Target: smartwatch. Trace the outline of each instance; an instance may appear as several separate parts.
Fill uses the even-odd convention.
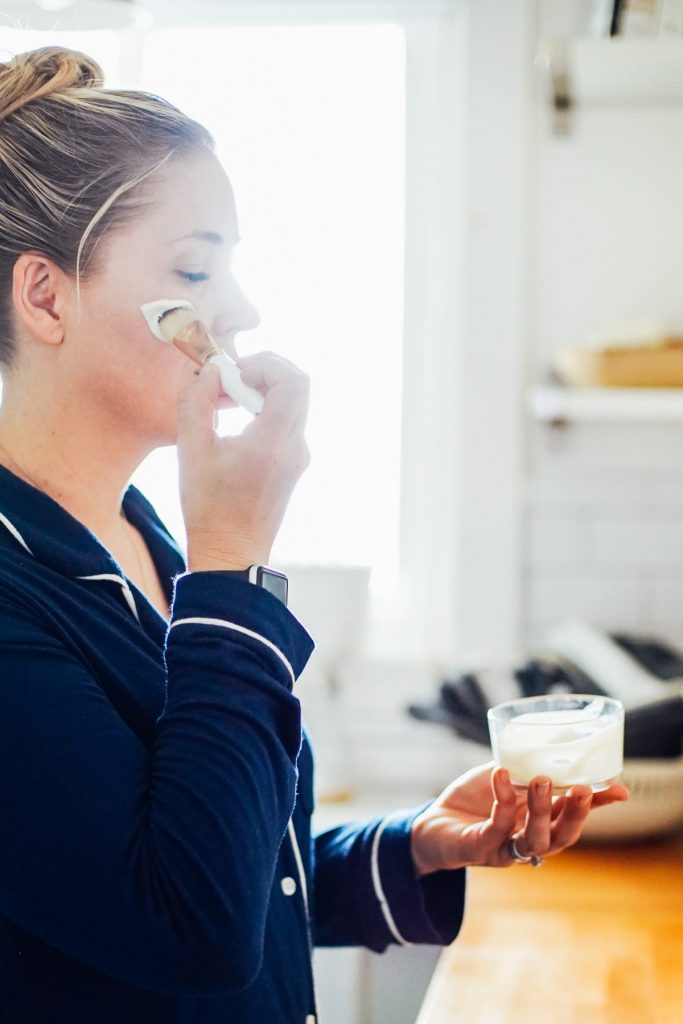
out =
[[[287,606],[288,590],[288,579],[286,575],[267,566],[254,564],[243,570],[223,570],[227,574],[250,582],[267,590]]]

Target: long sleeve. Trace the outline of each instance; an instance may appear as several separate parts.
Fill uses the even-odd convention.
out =
[[[447,945],[456,937],[462,922],[465,892],[465,870],[443,871],[420,877],[416,874],[410,850],[410,830],[413,820],[424,808],[420,808],[375,818],[368,823],[345,825],[319,833],[314,839],[314,941],[317,946],[363,946],[381,953],[388,945],[425,944]]]
[[[34,935],[87,965],[127,982],[161,992],[209,993],[242,989],[254,980],[261,963],[265,922],[277,856],[294,803],[297,778],[296,762],[301,740],[300,706],[291,689],[312,651],[312,640],[285,606],[266,591],[217,571],[182,575],[175,580],[171,619],[163,653],[167,678],[166,703],[150,747],[122,719],[79,650],[34,605],[0,589],[0,820],[0,913]]]

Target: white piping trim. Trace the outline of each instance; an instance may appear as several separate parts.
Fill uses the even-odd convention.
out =
[[[371,872],[374,890],[379,903],[387,926],[393,937],[399,944],[404,946],[413,944],[402,936],[397,927],[390,909],[382,884],[378,865],[379,842],[382,834],[389,821],[389,816],[381,822],[374,835],[371,854]]]
[[[25,549],[29,554],[33,555],[33,553],[17,529],[13,525],[10,520],[1,513],[0,514],[0,520],[7,528],[12,535]]]
[[[75,577],[76,579],[91,580],[110,580],[119,583],[122,587],[125,599],[139,624],[141,624],[134,597],[125,579],[114,574],[96,574],[92,575],[80,576]]]
[[[214,618],[196,617],[190,617],[182,619],[177,619],[171,623],[169,630],[179,625],[190,624],[216,625],[236,631],[259,641],[275,653],[285,666],[294,685],[296,681],[294,671],[289,661],[279,648],[268,639],[256,632],[238,624],[228,621]]]
[[[73,578],[87,580],[91,579],[96,580],[101,580],[101,579],[114,581],[118,583],[122,586],[125,599],[139,624],[141,624],[135,600],[127,582],[125,579],[114,574],[94,574],[96,575],[77,576]],[[26,551],[34,557],[33,553],[17,529],[5,515],[0,512],[0,521],[4,524],[11,534],[23,547]]]
[[[292,819],[290,818],[288,825],[288,832],[294,855],[305,907],[308,920],[308,896],[305,872]]]
[[[310,929],[310,919],[307,888],[306,877],[294,826],[292,817],[288,823],[288,832],[295,859],[298,874],[301,887],[305,910],[307,931]],[[317,1005],[317,999],[315,979],[315,973],[313,967],[312,959],[309,958],[310,966],[314,1005]],[[310,1015],[312,1020],[316,1020],[314,1016]]]

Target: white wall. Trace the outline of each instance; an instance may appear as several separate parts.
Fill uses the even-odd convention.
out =
[[[542,379],[555,351],[602,329],[643,319],[659,320],[670,330],[683,334],[683,193],[680,170],[683,161],[683,103],[656,107],[595,108],[578,112],[568,137],[552,135],[546,94],[540,83],[534,97],[536,186],[530,225],[535,241],[530,378]],[[584,615],[603,627],[654,631],[683,642],[683,424],[576,424],[560,435],[540,425],[529,428],[526,441],[526,548],[524,604],[525,639],[535,644],[547,623],[567,615]]]
[[[538,80],[534,100],[537,136],[535,219],[536,267],[533,305],[536,367],[542,372],[548,356],[566,344],[582,340],[590,332],[634,319],[655,318],[683,332],[683,189],[680,175],[683,164],[683,102],[666,106],[616,106],[578,110],[568,137],[552,135],[545,87]]]

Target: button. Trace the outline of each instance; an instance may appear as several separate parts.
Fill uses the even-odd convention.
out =
[[[297,889],[296,881],[292,877],[288,876],[281,879],[281,888],[284,895],[291,896],[295,894]],[[307,1018],[307,1024],[309,1023],[309,1018]],[[314,1020],[311,1017],[310,1020]]]
[[[305,1020],[305,1024],[316,1024],[316,1018],[313,1014],[307,1016]]]

